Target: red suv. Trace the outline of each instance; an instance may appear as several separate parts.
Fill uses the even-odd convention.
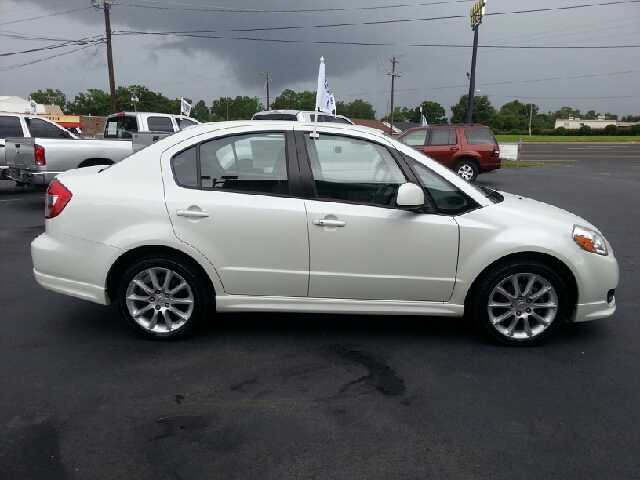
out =
[[[452,124],[448,125],[434,125],[409,129],[400,135],[399,139],[453,170],[466,180],[473,181],[477,178],[478,174],[492,171],[501,168],[500,151],[496,138],[488,127],[477,124]]]

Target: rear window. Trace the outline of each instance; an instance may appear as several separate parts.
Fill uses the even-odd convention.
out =
[[[17,137],[24,138],[23,130],[20,121],[20,117],[6,116],[0,116],[0,138]]]
[[[176,118],[176,121],[178,125],[181,130],[187,127],[196,125],[199,124],[195,121],[189,120],[182,118]]]
[[[280,120],[293,121],[297,121],[297,118],[295,114],[273,113],[274,114],[260,115],[255,115],[252,120]]]
[[[477,144],[488,145],[493,145],[498,144],[492,132],[488,129],[465,129],[464,131],[468,144],[477,145]]]
[[[173,124],[170,118],[166,117],[161,117],[151,116],[147,118],[147,124],[150,132],[151,131],[174,132]]]
[[[137,122],[135,117],[131,116],[121,116],[109,118],[105,127],[104,136],[106,138],[120,138],[124,136],[130,138],[132,138],[130,134],[138,132]],[[123,135],[126,131],[129,135]]]

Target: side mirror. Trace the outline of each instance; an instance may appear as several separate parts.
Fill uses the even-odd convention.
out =
[[[397,193],[396,203],[398,207],[403,210],[412,210],[420,208],[424,205],[425,200],[424,193],[421,187],[412,183],[405,183],[400,186]]]

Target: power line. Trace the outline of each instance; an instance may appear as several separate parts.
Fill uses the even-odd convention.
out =
[[[84,10],[90,9],[92,7],[82,7],[84,8],[79,8],[63,12],[55,13],[47,15],[43,15],[41,16],[18,20],[7,22],[0,23],[0,25],[6,25],[29,21],[56,16],[79,11]]]

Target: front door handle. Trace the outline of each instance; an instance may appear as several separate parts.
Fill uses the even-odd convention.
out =
[[[450,147],[450,150],[453,150],[451,151],[455,150],[459,150],[459,148],[457,147]]]
[[[179,216],[189,217],[194,218],[208,217],[209,216],[209,212],[193,210],[186,210],[180,209],[176,211],[176,215]]]
[[[314,219],[312,222],[314,225],[326,227],[342,227],[346,226],[346,221],[327,219]]]

